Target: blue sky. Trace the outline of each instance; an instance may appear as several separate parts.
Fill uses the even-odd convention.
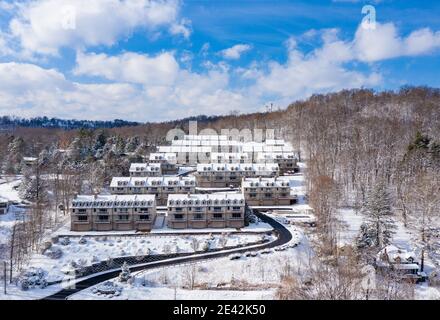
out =
[[[0,114],[28,117],[44,115],[66,118],[91,119],[123,119],[143,121],[160,121],[200,114],[226,114],[232,111],[244,113],[264,110],[265,105],[272,102],[277,107],[286,107],[289,103],[312,95],[352,88],[396,89],[404,85],[423,85],[440,87],[439,73],[440,69],[440,5],[439,1],[347,0],[272,1],[254,0],[130,0],[42,0],[0,1]],[[375,11],[375,21],[370,10],[364,15],[361,9],[367,5]]]

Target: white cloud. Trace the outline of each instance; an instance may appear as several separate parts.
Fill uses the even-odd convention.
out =
[[[315,93],[322,93],[339,90],[347,88],[357,88],[365,86],[369,87],[379,85],[381,81],[380,74],[373,72],[366,74],[358,71],[352,70],[345,65],[355,60],[350,43],[338,39],[336,30],[330,30],[321,34],[323,45],[308,54],[304,54],[300,50],[296,48],[296,43],[291,41],[287,42],[288,52],[288,60],[284,63],[273,61],[269,63],[267,72],[256,72],[255,68],[247,73],[243,73],[246,77],[253,73],[256,77],[256,84],[250,88],[250,93],[262,97],[272,97],[280,104],[287,104],[296,99],[305,98]]]
[[[297,99],[305,98],[313,94],[353,88],[378,86],[382,84],[382,76],[369,64],[363,64],[367,71],[361,71],[355,67],[359,61],[372,62],[403,55],[412,56],[430,53],[439,46],[439,34],[427,29],[419,29],[404,37],[400,36],[393,24],[377,24],[378,29],[371,33],[358,29],[353,39],[342,40],[335,28],[310,32],[307,40],[319,40],[320,45],[310,52],[303,52],[298,44],[303,38],[291,38],[285,43],[288,56],[287,61],[256,61],[245,67],[233,68],[225,62],[202,61],[204,69],[198,73],[190,70],[191,56],[186,52],[165,51],[155,55],[127,52],[117,55],[99,54],[78,50],[74,74],[88,80],[80,83],[70,80],[57,70],[44,68],[28,63],[0,63],[0,114],[12,114],[26,116],[48,115],[66,118],[107,119],[121,118],[142,121],[155,121],[173,119],[202,114],[225,114],[232,110],[255,111],[269,101],[284,106]],[[205,44],[200,52],[201,57],[209,50],[209,44]]]
[[[81,74],[98,75],[114,82],[110,83],[80,83],[68,80],[59,71],[52,69],[45,69],[32,64],[22,63],[0,63],[0,114],[30,117],[44,115],[65,118],[94,119],[109,119],[120,118],[141,121],[155,121],[182,118],[192,115],[205,114],[222,114],[234,109],[251,110],[256,102],[237,91],[230,89],[229,76],[221,67],[213,68],[205,73],[194,73],[180,68],[172,72],[170,79],[155,82],[156,75],[147,76],[137,75],[121,69],[138,70],[138,74],[148,71],[158,70],[162,72],[168,69],[160,67],[152,67],[151,64],[170,59],[170,53],[164,53],[153,58],[139,55],[128,53],[116,57],[88,54],[81,57],[82,69]],[[91,63],[95,63],[96,67],[92,68]],[[107,66],[110,71],[104,71]]]
[[[191,24],[190,20],[186,19],[182,19],[179,23],[173,23],[170,28],[169,30],[171,34],[176,35],[181,35],[185,38],[188,39],[191,33]]]
[[[180,68],[172,53],[165,52],[153,57],[148,56],[135,53],[125,53],[118,56],[108,56],[105,54],[86,54],[79,52],[77,54],[77,65],[73,72],[78,75],[86,75],[102,77],[113,81],[137,83],[139,84],[159,86],[164,85],[172,85],[175,81]]]
[[[219,53],[226,59],[239,59],[243,53],[247,52],[248,51],[252,48],[250,45],[246,44],[238,44],[231,47],[223,50]]]
[[[393,23],[386,23],[384,24],[376,23],[376,29],[366,29],[359,26],[353,41],[353,47],[357,58],[361,61],[371,62],[404,56],[416,56],[430,53],[435,50],[440,48],[440,32],[434,32],[427,28],[414,31],[406,37],[399,36],[397,29]]]
[[[128,1],[120,0],[33,0],[21,4],[14,17],[10,22],[10,31],[13,36],[18,39],[24,51],[35,53],[56,55],[61,47],[70,47],[81,49],[90,46],[104,45],[109,46],[114,44],[120,39],[128,36],[138,28],[142,28],[146,30],[153,30],[161,26],[168,27],[173,34],[182,34],[188,38],[190,31],[187,26],[189,24],[187,20],[179,20],[179,14],[180,2],[176,0],[132,0]]]

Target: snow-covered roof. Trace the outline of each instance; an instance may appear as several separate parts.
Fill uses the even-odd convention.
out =
[[[237,205],[244,206],[245,202],[243,194],[234,192],[234,193],[224,192],[226,193],[200,194],[172,194],[168,196],[168,206],[183,206],[200,205],[204,206],[213,205]]]
[[[294,159],[296,158],[294,153],[292,152],[268,152],[259,152],[257,155],[257,160],[267,160],[286,159]]]
[[[264,172],[268,172],[279,171],[279,165],[276,163],[266,163],[262,164],[248,163],[234,163],[228,164],[211,163],[207,164],[197,164],[197,172],[212,172],[217,171],[215,172],[226,171],[247,171]]]
[[[408,251],[397,247],[397,246],[393,245],[389,245],[380,250],[377,256],[378,260],[384,261],[386,256],[388,257],[387,259],[392,263],[412,263],[416,261],[416,256],[414,252]]]
[[[79,207],[100,207],[104,208],[123,207],[150,207],[155,206],[155,195],[145,194],[139,195],[79,195],[74,199],[72,201],[72,207],[76,208]]]
[[[164,176],[162,177],[113,177],[111,182],[110,187],[131,187],[168,186],[195,186],[195,176]]]
[[[281,146],[286,144],[286,142],[282,139],[266,139],[265,144],[268,145],[273,145],[273,146],[277,145]]]
[[[244,159],[242,160],[247,160],[249,157],[247,153],[243,153],[237,152],[238,153],[231,152],[224,152],[222,153],[214,152],[212,153],[211,154],[211,160],[239,160]]]
[[[160,164],[156,163],[131,163],[129,171],[132,172],[159,172],[160,170]]]
[[[157,150],[161,153],[180,153],[184,152],[193,153],[208,153],[212,151],[211,147],[205,146],[183,146],[174,145],[170,146],[159,146]]]
[[[183,140],[202,140],[206,141],[213,140],[211,141],[218,140],[228,140],[228,137],[225,135],[184,135]]]
[[[178,156],[174,153],[152,153],[149,155],[149,159],[150,161],[157,160],[174,161],[175,161],[177,157]]]
[[[0,196],[0,203],[8,203],[9,201],[9,200],[5,198]]]
[[[284,179],[272,178],[244,178],[242,182],[242,187],[250,187],[254,188],[259,187],[265,187],[263,188],[270,187],[289,187],[289,182]]]

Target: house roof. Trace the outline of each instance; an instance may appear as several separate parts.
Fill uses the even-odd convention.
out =
[[[279,171],[279,165],[276,163],[254,164],[256,163],[233,163],[229,164],[229,163],[224,164],[214,163],[207,164],[197,164],[197,172],[208,172],[237,171],[243,171],[268,172]]]
[[[160,164],[156,163],[131,163],[129,170],[131,172],[159,172],[160,170]]]
[[[155,195],[145,194],[139,195],[79,195],[74,199],[72,201],[72,207],[101,207],[105,208],[122,207],[148,207],[155,206]]]
[[[168,199],[167,206],[179,206],[202,205],[244,205],[245,203],[244,197],[242,193],[230,192],[223,193],[203,194],[169,194]]]
[[[109,187],[133,187],[164,186],[195,186],[195,176],[164,176],[162,177],[113,177]]]
[[[284,179],[272,178],[244,178],[242,182],[242,187],[289,187],[289,182]]]

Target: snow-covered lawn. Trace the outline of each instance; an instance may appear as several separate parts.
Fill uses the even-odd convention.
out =
[[[111,258],[130,256],[138,256],[151,254],[180,253],[194,252],[193,245],[193,241],[197,240],[198,250],[202,250],[203,244],[208,243],[211,249],[233,247],[239,245],[255,243],[262,239],[262,235],[256,234],[230,234],[228,235],[212,235],[212,239],[209,235],[190,235],[186,236],[160,235],[128,236],[115,236],[87,237],[84,244],[79,243],[80,237],[69,237],[70,243],[66,245],[61,244],[63,238],[60,239],[59,243],[52,245],[51,251],[59,249],[62,251],[62,256],[57,259],[50,258],[44,254],[34,254],[28,263],[28,267],[41,268],[48,272],[47,282],[64,279],[65,275],[64,271],[71,270],[72,263],[81,266],[87,266],[100,261],[105,261]],[[221,241],[225,241],[224,247]]]
[[[21,200],[16,189],[21,182],[21,180],[19,176],[15,177],[0,178],[0,197],[6,198],[7,199],[11,201],[21,201]]]
[[[358,235],[361,224],[365,221],[365,216],[351,208],[341,208],[339,211],[339,218],[343,225],[339,238],[339,244],[342,246],[355,244],[356,235]],[[396,229],[393,237],[392,244],[402,249],[410,252],[414,252],[420,261],[421,253],[421,248],[417,242],[417,233],[405,227],[403,223],[399,217],[395,217]],[[440,292],[438,288],[428,287],[427,283],[421,283],[416,286],[416,299],[440,299]],[[435,263],[439,264],[440,261],[433,261],[425,254],[424,272],[428,275],[435,270]]]
[[[220,258],[192,263],[181,264],[164,268],[159,268],[132,273],[135,279],[134,284],[121,284],[115,279],[111,280],[124,288],[121,295],[112,299],[214,299],[273,299],[276,289],[280,282],[280,276],[284,273],[289,272],[293,273],[300,272],[306,268],[311,255],[310,246],[301,229],[291,226],[290,229],[293,235],[292,243],[299,243],[298,246],[281,251],[271,250],[267,253],[258,252],[256,257],[247,257],[243,254],[240,259],[232,260],[228,258]],[[70,297],[72,299],[108,299],[93,293],[93,287],[82,291]],[[194,276],[194,290],[188,290],[189,273]]]
[[[156,287],[145,287],[140,284],[128,285],[130,284],[120,284],[123,289],[121,295],[110,299],[115,300],[168,300],[172,299],[181,300],[268,300],[273,299],[274,291],[273,289],[263,290],[250,290],[246,291],[242,290],[191,290],[178,288]],[[90,288],[70,297],[69,300],[108,300],[108,298],[94,294]]]
[[[23,212],[23,209],[18,208],[14,205],[10,205],[9,208],[8,213],[0,215],[0,259],[5,255],[6,245],[10,239],[11,232],[16,220],[16,215]],[[8,200],[12,202],[20,202],[21,200],[18,194],[18,192],[15,188],[20,184],[20,177],[10,177],[4,178],[3,176],[0,180],[0,197]]]
[[[221,228],[185,229],[173,229],[169,228],[165,225],[159,228],[153,228],[149,234],[177,234],[181,235],[197,233],[204,234],[213,233],[211,234],[231,233],[235,233],[239,234],[244,232],[247,233],[260,233],[269,232],[274,229],[268,224],[264,222],[260,222],[256,223],[252,223],[248,226],[244,227],[239,230],[235,228]],[[66,236],[105,236],[103,235],[112,236],[117,235],[121,236],[126,235],[131,235],[142,234],[135,230],[123,231],[89,231],[85,232],[71,231],[70,228],[70,222],[59,229],[54,233],[55,235]]]

